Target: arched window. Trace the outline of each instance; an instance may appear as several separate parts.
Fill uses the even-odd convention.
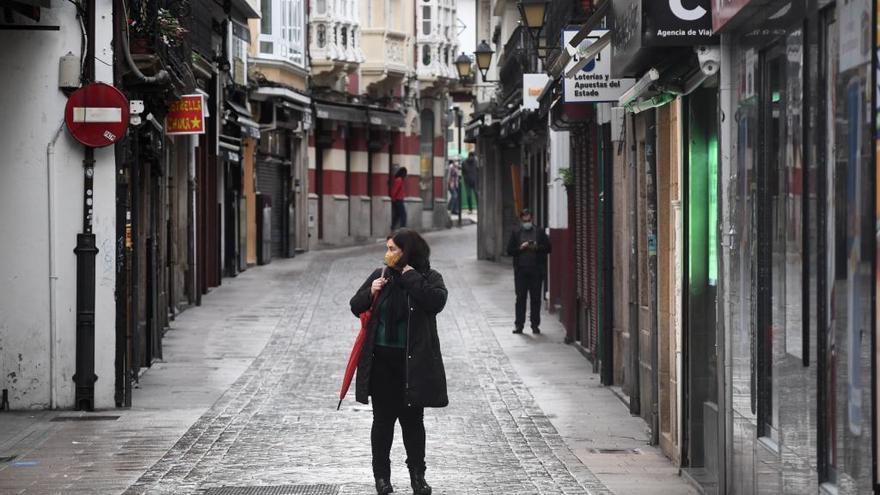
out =
[[[429,45],[425,44],[422,49],[422,59],[423,65],[427,66],[431,65],[431,49]]]
[[[317,43],[319,48],[324,48],[326,45],[326,26],[323,24],[319,24],[317,28]]]

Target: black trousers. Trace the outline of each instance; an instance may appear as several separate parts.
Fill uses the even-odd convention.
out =
[[[524,328],[526,308],[526,300],[528,295],[530,301],[530,322],[532,327],[539,327],[541,318],[541,308],[543,296],[542,292],[543,286],[543,272],[539,269],[525,269],[521,268],[515,270],[515,291],[516,295],[515,318],[515,324],[516,328],[520,329]]]
[[[373,422],[371,434],[373,476],[390,479],[390,453],[393,441],[395,424],[398,419],[401,425],[404,445],[407,453],[406,463],[409,469],[421,472],[425,472],[425,446],[424,407],[407,407],[405,400],[405,349],[376,346],[374,350],[374,359],[370,379],[370,385],[373,409]]]

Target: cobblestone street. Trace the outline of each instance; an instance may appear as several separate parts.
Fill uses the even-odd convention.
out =
[[[355,403],[353,389],[340,411],[336,411],[339,382],[358,323],[348,310],[348,298],[382,258],[383,245],[313,253],[246,271],[205,297],[203,306],[181,313],[166,335],[164,360],[143,374],[132,409],[93,412],[93,421],[78,421],[75,412],[6,413],[0,416],[0,458],[0,493],[47,493],[206,494],[233,493],[221,487],[299,486],[279,493],[373,494],[370,464],[370,407]],[[473,227],[429,234],[433,266],[444,275],[450,298],[438,321],[449,385],[450,407],[426,410],[428,480],[439,494],[513,494],[692,493],[665,458],[645,443],[645,424],[629,415],[609,389],[598,387],[589,365],[572,347],[562,344],[563,333],[554,316],[545,314],[543,335],[512,336],[512,275],[506,265],[475,261]],[[398,493],[410,493],[399,427],[392,453],[392,481]],[[556,384],[542,370],[556,365],[559,378]],[[618,455],[599,455],[601,448],[620,449]]]

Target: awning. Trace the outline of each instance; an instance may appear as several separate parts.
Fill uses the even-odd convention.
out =
[[[476,143],[477,137],[479,136],[481,129],[484,125],[484,116],[481,116],[474,119],[467,124],[464,129],[465,131],[464,142],[469,143]]]
[[[379,109],[369,108],[367,110],[368,122],[372,125],[380,126],[395,129],[400,129],[406,126],[405,116],[402,114],[403,113]]]
[[[501,120],[500,125],[500,133],[501,137],[506,137],[515,134],[519,132],[521,125],[522,109],[521,107],[516,110]]]
[[[283,87],[264,86],[266,87],[260,87],[251,93],[251,100],[263,101],[272,98],[280,98],[290,105],[299,110],[305,112],[310,106],[312,101],[309,97],[291,89]]]
[[[243,133],[258,140],[260,136],[260,131],[259,124],[253,120],[251,113],[247,109],[240,105],[229,100],[225,100],[225,104],[235,115],[233,121],[241,127]]]
[[[236,8],[247,18],[259,19],[261,17],[259,11],[254,8],[248,0],[231,0],[232,6]]]
[[[367,115],[364,109],[352,106],[345,105],[314,102],[315,112],[315,116],[320,119],[359,123],[367,123]]]

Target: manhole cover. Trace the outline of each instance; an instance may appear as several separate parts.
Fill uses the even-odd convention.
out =
[[[53,422],[78,421],[113,421],[117,420],[121,416],[115,415],[89,415],[85,416],[62,416],[56,417],[51,420]]]
[[[637,449],[631,449],[609,448],[595,448],[590,451],[596,454],[640,454],[641,452]]]
[[[242,487],[234,486],[227,486],[209,489],[205,495],[337,495],[339,491],[339,485],[317,484],[311,484],[307,485],[301,484],[299,485],[267,486],[246,486]]]

